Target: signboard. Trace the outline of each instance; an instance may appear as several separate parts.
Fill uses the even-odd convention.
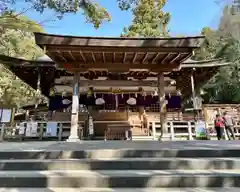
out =
[[[47,125],[46,132],[46,136],[55,137],[57,136],[57,122],[48,122]]]
[[[28,137],[36,137],[37,135],[37,126],[38,126],[37,122],[31,121],[29,122],[27,122],[26,131],[25,135]]]
[[[19,125],[19,135],[24,135],[25,133],[25,122],[21,122]]]
[[[12,109],[0,109],[1,116],[0,121],[1,119],[1,123],[7,123],[11,122],[12,113]]]
[[[89,135],[93,135],[94,133],[94,126],[92,117],[90,115],[89,120],[89,124],[88,122],[89,130]]]
[[[205,126],[205,122],[201,120],[198,120],[196,123],[195,129],[196,137],[197,138],[206,138],[207,136],[207,131]]]
[[[193,100],[193,106],[195,110],[198,110],[202,109],[202,103],[203,99],[200,97],[195,97]]]

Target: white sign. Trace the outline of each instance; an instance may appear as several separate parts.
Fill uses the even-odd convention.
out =
[[[19,135],[24,135],[25,131],[25,122],[21,122],[19,125]]]
[[[195,99],[193,99],[193,105],[194,109],[202,109],[202,103],[203,99],[200,97],[195,97]]]
[[[57,122],[49,122],[47,123],[46,136],[50,136],[55,137],[57,136]]]
[[[12,110],[10,109],[1,109],[1,122],[4,123],[9,123],[11,120]]]
[[[25,135],[28,137],[36,137],[37,135],[37,124],[38,126],[37,122],[31,121],[29,122],[27,122],[26,133]]]
[[[94,126],[92,117],[89,117],[89,125],[88,123],[89,129],[89,135],[93,135],[94,133]]]

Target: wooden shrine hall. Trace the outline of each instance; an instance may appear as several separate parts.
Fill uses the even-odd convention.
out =
[[[69,139],[73,141],[79,138],[77,133],[79,122],[84,120],[86,113],[79,108],[79,104],[87,105],[94,122],[100,122],[94,125],[94,131],[95,135],[100,136],[106,135],[106,130],[113,129],[125,131],[128,123],[133,135],[149,135],[151,131],[149,127],[149,123],[152,119],[157,118],[161,125],[163,131],[167,132],[165,125],[168,113],[177,114],[173,120],[182,120],[179,116],[181,112],[181,99],[191,95],[191,78],[194,77],[194,81],[195,87],[198,87],[208,80],[217,72],[219,67],[227,65],[220,60],[196,61],[191,60],[190,57],[194,54],[194,50],[200,47],[204,40],[204,36],[177,38],[116,38],[94,37],[82,37],[64,36],[39,33],[35,33],[35,40],[37,45],[42,48],[46,56],[33,61],[28,61],[21,59],[0,56],[1,63],[29,85],[35,89],[39,89],[43,95],[52,98],[52,92],[56,95],[62,95],[64,91],[64,97],[71,99],[71,112],[56,111],[51,119],[56,121],[65,120],[71,122],[71,127]],[[98,98],[102,98],[104,102],[102,105],[92,108]],[[117,128],[113,128],[114,123]]]

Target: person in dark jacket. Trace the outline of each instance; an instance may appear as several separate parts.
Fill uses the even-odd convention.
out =
[[[229,140],[231,140],[230,133],[234,141],[235,139],[234,129],[233,125],[234,127],[234,122],[232,117],[231,116],[226,113],[228,112],[224,112],[223,114],[223,118],[226,132],[227,135]]]

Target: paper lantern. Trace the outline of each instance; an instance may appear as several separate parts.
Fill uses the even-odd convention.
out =
[[[67,105],[68,105],[72,102],[71,101],[67,99],[63,99],[65,100],[62,100],[62,104]]]
[[[103,98],[99,98],[95,100],[95,104],[98,105],[104,105],[105,104],[105,100]]]
[[[127,104],[132,105],[136,105],[137,102],[135,98],[130,98],[127,100]]]

